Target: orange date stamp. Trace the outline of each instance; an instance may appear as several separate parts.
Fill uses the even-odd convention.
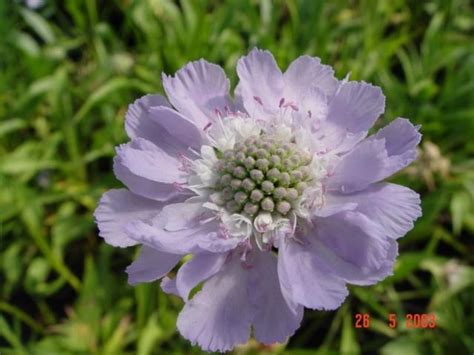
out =
[[[416,313],[415,314],[407,313],[402,320],[402,324],[404,323],[406,329],[432,329],[436,328],[436,317],[434,313],[424,313],[420,314]],[[369,313],[357,313],[354,317],[354,328],[370,328],[371,320]],[[395,313],[388,314],[387,323],[389,327],[393,329],[398,327],[400,322]]]

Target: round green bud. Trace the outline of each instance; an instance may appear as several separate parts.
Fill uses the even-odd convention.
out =
[[[220,184],[224,186],[227,186],[232,180],[232,176],[229,174],[225,174],[221,176],[220,180]]]
[[[222,174],[224,172],[225,168],[225,162],[221,160],[219,160],[216,164],[216,169],[219,174]]]
[[[289,185],[291,181],[290,175],[286,172],[282,172],[280,175],[279,180],[281,185],[284,186],[289,186]]]
[[[255,154],[256,154],[257,158],[261,159],[266,158],[268,154],[266,150],[261,148],[257,150]]]
[[[250,179],[249,178],[245,178],[242,182],[242,186],[244,189],[248,191],[252,191],[255,187],[255,183]]]
[[[226,202],[224,198],[223,197],[221,192],[215,192],[210,195],[210,197],[211,201],[216,204],[220,206],[225,205]]]
[[[255,189],[251,192],[250,197],[250,199],[256,202],[259,202],[264,196],[262,192],[263,191],[257,190],[259,189]]]
[[[286,170],[291,170],[293,168],[293,164],[289,159],[285,159],[282,163],[283,168]]]
[[[260,205],[263,210],[270,212],[272,212],[275,206],[273,201],[271,198],[267,197],[263,199]]]
[[[285,188],[283,187],[278,187],[274,189],[273,194],[274,198],[278,199],[282,199],[286,197],[287,192]]]
[[[298,196],[298,191],[294,188],[289,188],[288,187],[286,196],[288,200],[293,201],[297,199],[299,195]]]
[[[269,170],[266,175],[269,180],[273,182],[276,182],[278,179],[280,175],[280,171],[276,168],[273,168]]]
[[[250,171],[250,176],[254,181],[259,182],[263,180],[264,179],[264,175],[262,171],[255,169],[254,169]]]
[[[293,145],[289,143],[284,143],[282,146],[283,149],[287,152],[292,152],[293,150]]]
[[[255,155],[258,149],[255,145],[250,146],[247,150],[247,154],[250,155]]]
[[[232,179],[232,181],[230,183],[231,187],[235,190],[239,189],[242,184],[242,180],[238,179]]]
[[[229,187],[227,187],[222,190],[222,197],[227,201],[232,199],[233,197],[233,192],[231,188]]]
[[[233,150],[234,149],[236,151],[241,151],[245,149],[246,148],[244,144],[242,142],[239,142],[235,143]]]
[[[246,177],[246,170],[242,166],[238,166],[233,169],[233,175],[238,178],[242,179]]]
[[[300,159],[296,153],[295,155],[294,155],[289,158],[292,165],[294,167],[298,166],[301,162]]]
[[[300,194],[301,193],[307,188],[308,184],[302,181],[301,181],[297,183],[296,188]]]
[[[281,158],[277,155],[272,155],[270,158],[270,162],[272,166],[276,167],[280,166],[281,162]]]
[[[227,172],[232,173],[234,168],[236,167],[236,164],[232,161],[228,161],[227,163],[226,161],[225,167]]]
[[[234,194],[234,200],[239,204],[240,204],[244,203],[247,199],[248,195],[244,192],[240,191]]]
[[[240,151],[236,153],[235,156],[236,161],[240,163],[243,163],[246,157],[246,154],[243,152]]]
[[[258,159],[256,162],[256,166],[258,169],[266,171],[269,167],[270,164],[268,160],[266,159]]]
[[[255,159],[253,157],[249,156],[248,157],[247,156],[243,162],[244,166],[248,169],[252,169],[255,165]]]
[[[303,178],[303,174],[298,170],[292,170],[290,174],[292,179],[297,182],[301,180]]]
[[[263,181],[261,186],[263,191],[268,193],[272,192],[274,188],[274,184],[270,181],[266,180],[267,181]]]
[[[289,212],[291,208],[291,204],[289,202],[285,201],[279,201],[277,204],[276,210],[283,215],[285,215]]]
[[[250,215],[251,216],[255,215],[258,211],[259,210],[259,206],[255,204],[251,203],[246,203],[244,207],[244,212]]]
[[[232,160],[234,157],[234,152],[231,150],[226,150],[223,155],[226,160]]]
[[[286,156],[286,150],[280,147],[275,150],[275,154],[279,156],[281,158],[285,156]]]

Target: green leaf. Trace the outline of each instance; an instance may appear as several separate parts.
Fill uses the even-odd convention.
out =
[[[51,43],[55,41],[55,36],[52,28],[48,22],[40,15],[36,12],[29,10],[25,8],[21,8],[20,12],[22,16],[25,21],[36,33],[39,36],[47,43]]]
[[[422,355],[425,353],[419,348],[419,344],[413,338],[406,336],[391,341],[382,347],[381,352],[382,355],[392,355],[396,354],[411,355]]]
[[[468,216],[469,213],[472,213],[472,203],[470,195],[464,191],[460,191],[452,197],[450,206],[452,221],[452,229],[454,234],[458,235],[461,231],[464,219]]]
[[[352,316],[350,311],[345,313],[342,329],[340,348],[341,354],[351,354],[356,355],[362,353],[356,337],[352,320]]]
[[[2,337],[4,339],[14,348],[17,354],[27,354],[26,350],[25,349],[22,345],[21,339],[15,333],[10,327],[3,316],[0,315],[0,334]]]
[[[15,119],[11,119],[1,122],[0,123],[0,137],[9,133],[12,132],[16,131],[25,127],[26,127],[26,122],[23,120],[19,118],[13,118]]]

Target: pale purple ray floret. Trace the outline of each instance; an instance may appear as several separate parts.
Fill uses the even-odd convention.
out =
[[[368,131],[384,111],[385,99],[380,88],[363,82],[336,79],[332,68],[309,56],[298,57],[282,74],[270,52],[255,49],[238,61],[237,70],[239,80],[233,99],[229,93],[229,81],[221,67],[202,60],[189,63],[172,76],[163,75],[162,79],[167,98],[157,95],[147,95],[131,104],[126,115],[125,129],[131,141],[118,147],[114,163],[114,174],[127,188],[110,190],[103,195],[95,214],[101,237],[112,246],[125,247],[142,244],[141,254],[127,269],[130,284],[153,281],[161,278],[162,290],[183,298],[184,306],[177,320],[177,328],[183,336],[206,351],[226,351],[248,340],[251,333],[260,343],[284,342],[300,326],[304,307],[322,310],[334,310],[340,306],[348,294],[346,284],[371,285],[391,275],[398,251],[397,240],[413,228],[414,222],[421,214],[419,195],[406,187],[382,181],[411,163],[416,158],[416,147],[421,138],[418,128],[402,117],[397,119],[367,138]],[[166,276],[188,254],[193,255],[178,270],[175,278]],[[201,285],[197,293],[191,291]]]

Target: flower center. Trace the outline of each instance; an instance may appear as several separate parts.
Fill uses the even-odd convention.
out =
[[[293,142],[285,142],[278,138],[263,134],[258,136],[252,136],[241,142],[237,142],[232,149],[216,153],[218,158],[215,168],[218,176],[211,199],[218,205],[223,206],[230,213],[236,213],[249,216],[252,220],[260,213],[270,213],[276,216],[286,216],[295,208],[303,192],[312,180],[311,172],[309,168],[311,161],[311,155],[301,151]]]

